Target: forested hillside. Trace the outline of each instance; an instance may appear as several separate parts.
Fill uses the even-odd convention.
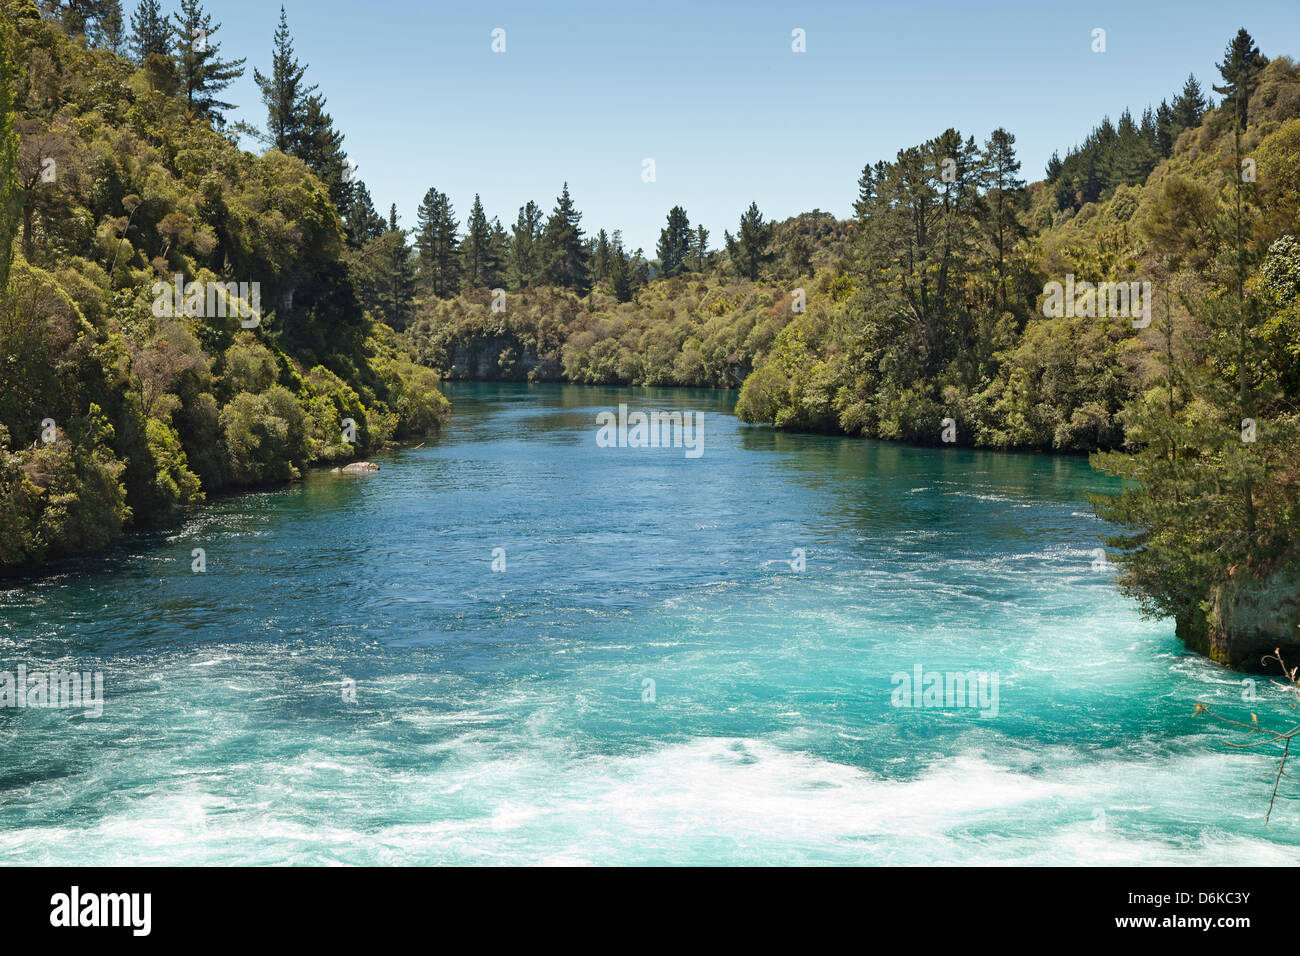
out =
[[[390,327],[371,319],[360,299],[359,253],[337,209],[350,192],[340,142],[319,97],[303,86],[291,60],[278,59],[265,81],[272,142],[260,156],[240,149],[224,128],[222,92],[243,62],[222,59],[219,26],[192,0],[168,18],[152,0],[140,3],[127,33],[118,3],[51,3],[42,12],[32,0],[0,0],[0,478],[0,568],[98,548],[126,529],[154,524],[215,490],[292,479],[311,463],[341,460],[438,427],[446,412],[436,373],[411,362]]]

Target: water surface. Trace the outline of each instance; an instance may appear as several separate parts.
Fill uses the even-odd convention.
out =
[[[318,473],[291,488],[214,500],[177,526],[35,576],[0,581],[0,666],[102,668],[107,686],[102,718],[64,710],[0,709],[0,863],[177,863],[1290,863],[1300,839],[1300,803],[1284,787],[1269,830],[1264,825],[1273,765],[1268,756],[1230,750],[1231,736],[1192,712],[1200,698],[1238,717],[1279,713],[1281,693],[1261,682],[1259,702],[1243,704],[1241,677],[1182,651],[1167,621],[1144,621],[1092,562],[1100,529],[1084,493],[1114,486],[1078,458],[1001,454],[778,433],[739,424],[729,413],[734,392],[470,384],[453,386],[454,419],[438,441],[381,457],[379,475],[358,478]],[[633,409],[691,409],[705,413],[705,450],[597,448],[595,415],[624,401]],[[998,678],[997,716],[958,706],[895,708],[893,674],[978,671]],[[191,573],[194,547],[206,549],[207,573]],[[504,549],[505,571],[493,571],[494,549]]]

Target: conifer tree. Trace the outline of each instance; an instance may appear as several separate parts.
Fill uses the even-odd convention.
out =
[[[461,258],[461,270],[466,288],[477,288],[490,285],[490,280],[495,272],[496,264],[493,260],[492,231],[481,202],[480,195],[476,194],[466,222],[466,234],[460,246]]]
[[[120,0],[106,0],[100,17],[93,33],[94,45],[120,56],[126,54],[126,30]]]
[[[668,213],[666,226],[660,233],[657,250],[661,265],[661,271],[664,276],[673,276],[685,268],[690,251],[691,235],[690,224],[684,209],[675,205]]]
[[[583,295],[590,290],[589,256],[579,224],[581,217],[574,206],[566,182],[556,206],[548,220],[545,231],[545,239],[549,261],[547,273],[549,281]]]
[[[599,282],[610,277],[612,248],[610,240],[606,230],[602,228],[598,232],[592,254],[592,276],[594,281]]]
[[[407,231],[399,226],[395,203],[390,208],[387,230],[373,242],[380,271],[381,309],[388,324],[399,332],[404,329],[410,316],[415,284],[415,276],[410,247],[407,242]]]
[[[279,23],[274,34],[271,76],[267,76],[254,68],[254,79],[260,90],[268,111],[267,130],[271,145],[283,152],[296,155],[305,135],[305,116],[308,98],[317,88],[304,83],[306,67],[297,61],[284,7],[281,6]]]
[[[741,218],[737,236],[733,238],[729,232],[723,232],[728,252],[739,275],[752,280],[757,280],[762,266],[771,258],[769,247],[773,234],[773,226],[765,221],[755,202],[752,202]]]
[[[543,213],[536,203],[530,200],[519,211],[516,222],[513,226],[508,263],[510,283],[516,288],[526,288],[537,284],[543,278],[545,265],[543,239],[544,228]]]
[[[215,34],[220,30],[221,24],[214,25],[198,0],[181,0],[181,11],[173,16],[173,37],[175,42],[176,60],[182,88],[188,105],[197,113],[208,117],[220,126],[223,122],[222,112],[234,108],[234,104],[224,102],[216,97],[243,74],[244,59],[225,61],[220,58],[220,45],[215,39]]]
[[[385,220],[377,213],[368,189],[363,181],[358,181],[352,184],[347,205],[343,211],[344,226],[350,242],[355,246],[364,246],[369,242],[381,236],[385,230]]]
[[[696,228],[692,244],[691,254],[695,270],[703,273],[708,265],[710,259],[709,242],[709,231],[701,224]]]
[[[1250,382],[1250,345],[1253,309],[1246,296],[1245,283],[1247,268],[1246,212],[1245,178],[1242,173],[1242,138],[1249,116],[1249,99],[1258,85],[1258,74],[1268,62],[1243,27],[1229,44],[1219,68],[1225,86],[1213,88],[1225,97],[1224,106],[1232,111],[1234,136],[1234,207],[1232,227],[1235,265],[1236,325],[1238,347],[1236,356],[1239,384],[1238,406],[1242,421],[1251,419]],[[1247,541],[1253,543],[1256,529],[1252,472],[1242,468],[1241,488]]]
[[[1200,123],[1208,107],[1208,103],[1194,74],[1189,74],[1181,92],[1172,105],[1173,118],[1181,129],[1195,129]]]
[[[987,228],[996,263],[996,298],[998,311],[1006,309],[1006,257],[1023,232],[1017,215],[1025,182],[1017,177],[1021,164],[1014,153],[1015,137],[1003,128],[995,129],[986,143],[983,157],[988,185],[986,200],[987,216]]]
[[[141,0],[131,16],[129,46],[135,60],[142,67],[151,53],[166,57],[171,51],[171,32],[157,0]]]
[[[460,260],[458,252],[457,224],[448,196],[432,187],[426,193],[417,213],[416,245],[421,281],[429,292],[440,299],[452,296],[459,290]]]

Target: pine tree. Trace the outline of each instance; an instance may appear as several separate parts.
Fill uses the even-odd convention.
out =
[[[94,45],[120,56],[126,52],[126,32],[120,0],[106,0],[94,33]]]
[[[314,93],[306,97],[294,142],[291,146],[292,154],[301,159],[329,188],[332,202],[339,209],[346,205],[354,188],[345,175],[347,155],[343,148],[343,136],[334,125],[332,118],[324,109],[325,99]]]
[[[675,205],[668,213],[666,226],[660,233],[657,250],[661,265],[661,272],[665,277],[675,275],[685,268],[690,251],[691,235],[690,224],[684,209]]]
[[[583,296],[590,290],[589,256],[579,224],[581,216],[576,210],[570,196],[566,181],[556,206],[548,220],[545,231],[545,241],[550,259],[547,272],[548,278],[552,283],[575,291]]]
[[[1225,96],[1224,105],[1232,110],[1234,121],[1234,210],[1232,229],[1235,254],[1234,273],[1235,277],[1237,350],[1236,361],[1239,373],[1238,411],[1242,420],[1252,417],[1249,374],[1253,312],[1252,303],[1247,301],[1245,286],[1247,268],[1246,209],[1247,200],[1242,173],[1242,137],[1248,121],[1249,98],[1258,85],[1258,75],[1267,62],[1243,27],[1229,44],[1223,62],[1218,66],[1226,85],[1214,89]],[[1242,496],[1248,557],[1255,538],[1256,522],[1253,488],[1254,476],[1250,468],[1240,468]]]
[[[986,143],[983,158],[988,184],[986,225],[996,262],[996,299],[999,312],[1006,309],[1006,259],[1010,250],[1023,233],[1017,213],[1021,204],[1025,182],[1017,177],[1021,164],[1014,153],[1015,136],[1003,128],[995,129]]]
[[[410,316],[415,284],[415,276],[410,247],[407,243],[407,232],[399,226],[396,208],[394,203],[390,208],[387,231],[373,241],[380,271],[381,307],[386,321],[393,328],[399,331],[404,329]]]
[[[1055,182],[1060,175],[1062,170],[1062,163],[1057,151],[1054,150],[1045,168],[1045,175],[1048,182]]]
[[[135,61],[142,67],[151,53],[166,57],[170,51],[171,32],[157,0],[140,0],[130,20],[131,34],[129,44]]]
[[[99,41],[105,20],[113,17],[115,10],[119,28],[121,20],[120,0],[52,0],[44,5],[59,21],[70,36],[83,36],[97,45],[102,45]]]
[[[545,261],[543,239],[544,229],[543,212],[532,200],[519,209],[516,222],[512,227],[512,238],[508,260],[510,281],[515,288],[526,288],[537,284],[544,277]]]
[[[306,66],[299,64],[294,54],[292,38],[287,23],[285,8],[281,6],[279,23],[274,35],[272,70],[269,78],[254,68],[254,79],[260,90],[268,111],[267,129],[272,146],[282,152],[297,155],[297,148],[304,138],[307,98],[318,88],[304,84]]]
[[[1208,103],[1197,80],[1193,74],[1189,74],[1181,93],[1175,98],[1172,108],[1173,117],[1180,129],[1194,129],[1198,127],[1208,107]]]
[[[1180,131],[1177,123],[1175,110],[1163,99],[1156,112],[1156,134],[1157,148],[1161,156],[1166,158],[1171,156],[1173,145]]]
[[[482,205],[480,197],[476,194],[466,224],[466,235],[460,246],[462,271],[466,288],[478,288],[488,286],[496,266],[492,259],[493,253],[491,238],[491,228]]]
[[[356,181],[352,186],[343,214],[344,225],[350,242],[355,246],[363,246],[382,235],[385,230],[385,220],[377,213],[367,187],[363,181]]]
[[[772,224],[766,223],[755,202],[751,204],[741,218],[737,237],[732,237],[729,232],[723,232],[728,252],[739,275],[757,281],[762,266],[771,258],[769,247],[774,231]]]
[[[1225,52],[1224,61],[1217,66],[1224,81],[1224,86],[1213,86],[1214,91],[1224,96],[1222,106],[1232,111],[1237,129],[1244,130],[1247,124],[1249,100],[1258,86],[1259,74],[1268,61],[1260,52],[1248,32],[1243,27],[1229,44]]]
[[[512,244],[510,234],[503,226],[498,217],[494,216],[489,226],[489,244],[488,267],[485,278],[485,286],[493,289],[503,287],[506,281],[509,258]]]
[[[448,196],[431,187],[426,193],[417,213],[416,247],[421,279],[427,290],[440,299],[455,295],[459,289],[460,273],[460,260],[458,252],[457,224]]]
[[[696,229],[692,244],[691,254],[695,270],[701,273],[705,271],[710,261],[709,240],[709,232],[701,223]]]
[[[610,239],[605,229],[601,228],[598,233],[592,253],[592,276],[594,281],[599,282],[610,277],[612,249]]]
[[[233,61],[222,61],[219,56],[219,45],[214,38],[222,24],[212,24],[210,15],[205,13],[199,0],[181,0],[181,12],[173,15],[173,35],[176,45],[176,61],[187,104],[197,113],[208,117],[220,126],[223,121],[221,113],[235,106],[217,99],[217,95],[243,74],[243,58]]]
[[[619,302],[629,302],[634,296],[634,275],[633,268],[624,249],[621,232],[616,229],[610,242],[609,257],[609,275],[611,292]]]

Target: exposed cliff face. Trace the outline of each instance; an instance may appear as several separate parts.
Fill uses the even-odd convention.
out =
[[[488,381],[560,381],[563,377],[563,370],[557,355],[551,354],[539,357],[534,347],[509,334],[479,336],[458,342],[448,350],[445,375],[449,379]]]
[[[1280,649],[1289,666],[1300,666],[1300,561],[1293,560],[1262,578],[1238,568],[1229,581],[1215,589],[1207,602],[1208,610],[1177,621],[1177,633],[1189,648],[1235,669],[1256,672],[1278,672],[1276,661],[1264,664],[1262,659]]]

